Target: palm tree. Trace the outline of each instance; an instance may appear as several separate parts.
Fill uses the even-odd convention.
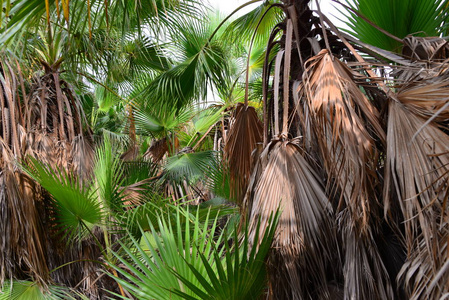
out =
[[[108,279],[99,280],[98,267],[92,261],[102,256],[102,249],[94,241],[99,238],[94,235],[68,247],[55,222],[58,218],[58,209],[51,196],[27,176],[18,170],[17,163],[30,156],[38,159],[49,166],[50,170],[57,169],[76,178],[80,182],[88,181],[93,173],[94,140],[83,111],[80,99],[74,92],[75,88],[79,92],[83,84],[80,74],[90,79],[89,73],[100,74],[105,70],[102,66],[113,55],[110,47],[124,41],[123,37],[119,38],[118,31],[123,36],[140,31],[141,23],[159,22],[169,27],[171,22],[164,13],[156,20],[157,11],[196,12],[187,6],[185,1],[157,1],[156,5],[134,6],[139,4],[117,1],[104,4],[81,1],[61,2],[17,1],[11,4],[2,2],[1,9],[6,8],[6,20],[2,19],[1,38],[4,46],[3,51],[12,53],[15,57],[7,59],[5,54],[2,59],[1,118],[2,135],[0,136],[2,153],[1,166],[1,204],[4,214],[1,224],[4,233],[2,237],[1,284],[8,278],[35,280],[41,289],[46,290],[51,281],[77,288],[90,298],[103,297],[101,287]],[[146,51],[153,61],[160,61],[156,52]],[[108,13],[124,18],[120,21],[109,17]],[[61,184],[73,183],[71,178]],[[88,218],[87,223],[96,224]],[[64,12],[62,19],[59,9]],[[67,68],[72,72],[63,72]],[[86,196],[83,192],[77,195]]]
[[[444,58],[446,44],[437,40],[411,38],[401,41],[412,55],[405,57],[368,45],[340,32],[319,10],[315,13],[309,9],[307,0],[285,1],[274,6],[285,12],[285,20],[275,27],[269,41],[263,77],[264,95],[264,149],[255,150],[257,163],[252,173],[244,204],[249,219],[265,221],[268,213],[281,206],[280,224],[274,238],[274,248],[268,263],[270,278],[270,296],[274,299],[337,299],[418,299],[443,297],[447,288],[447,279],[444,274],[447,259],[442,250],[447,248],[446,198],[447,166],[446,125],[444,117],[446,96],[435,96],[444,90],[446,74],[443,61],[435,58]],[[395,78],[380,78],[369,65],[379,66],[387,65],[399,74],[396,85],[386,85]],[[277,43],[281,46],[274,59],[267,59]],[[422,69],[417,76],[411,76],[415,65]],[[371,56],[369,63],[361,56],[360,51]],[[438,16],[435,10],[424,10]],[[397,64],[388,64],[387,58]]]
[[[154,1],[153,5],[132,1],[84,2],[16,1],[11,8],[2,2],[9,19],[1,22],[2,40],[16,57],[2,58],[0,87],[0,143],[1,147],[0,202],[2,209],[0,279],[15,278],[29,281],[7,283],[18,289],[40,287],[44,295],[48,289],[58,296],[61,290],[53,282],[76,288],[91,299],[105,296],[100,289],[114,281],[110,293],[119,297],[162,297],[235,299],[263,294],[266,276],[269,280],[266,292],[269,299],[438,299],[445,296],[449,287],[447,250],[449,241],[447,195],[448,158],[447,113],[447,43],[439,38],[405,36],[420,30],[437,36],[435,28],[444,22],[445,12],[438,1],[421,2],[410,27],[397,34],[376,18],[359,0],[348,7],[355,35],[342,34],[320,11],[310,11],[309,0],[268,1],[235,21],[223,32],[173,12],[197,13],[183,1]],[[113,109],[112,117],[123,115],[122,125],[108,133],[128,134],[131,145],[139,150],[139,138],[159,137],[162,155],[152,155],[163,167],[146,162],[122,162],[110,143],[93,150],[95,139],[81,108],[81,98],[86,107],[94,108],[89,120],[97,120],[103,110]],[[229,209],[172,205],[183,201],[187,188],[194,188],[199,179],[218,196],[236,201],[241,209],[242,225],[235,227],[220,219]],[[196,113],[191,104],[205,96],[208,85],[214,85],[229,105],[237,90],[244,96],[228,123],[224,119],[225,106]],[[248,55],[244,85],[239,86],[242,71],[232,74],[225,42],[247,40],[247,51],[237,50]],[[263,54],[263,69],[259,83],[251,83],[252,53],[260,58],[261,40],[269,41]],[[220,131],[225,142],[223,156],[210,150],[207,141],[211,132],[217,137]],[[250,105],[250,87],[260,87],[263,113]],[[174,29],[168,45],[160,45],[159,30]],[[167,180],[175,191],[168,200],[160,195]],[[393,13],[410,2],[391,1]],[[82,91],[93,87],[102,92],[102,98]],[[22,173],[15,162],[30,157]],[[381,36],[373,33],[370,22],[383,29]],[[192,146],[202,152],[178,151],[183,146]],[[224,202],[218,197],[205,206]],[[268,255],[266,274],[262,263]],[[72,242],[67,248],[61,236]],[[64,75],[64,69],[77,71]],[[170,157],[161,161],[167,151]]]

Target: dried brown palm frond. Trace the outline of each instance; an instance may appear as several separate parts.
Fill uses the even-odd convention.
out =
[[[302,156],[299,147],[290,141],[274,140],[265,149],[261,155],[251,181],[245,201],[245,205],[249,207],[250,228],[254,229],[260,217],[261,227],[267,224],[270,214],[280,208],[282,212],[273,242],[273,251],[269,261],[270,286],[273,299],[303,299],[316,297],[318,292],[329,297],[327,286],[328,275],[326,271],[336,266],[329,266],[329,262],[335,253],[336,242],[332,214],[332,209],[320,180],[311,167]]]
[[[7,60],[3,60],[0,65],[0,191],[0,208],[1,214],[0,229],[2,233],[0,237],[0,285],[7,278],[24,278],[31,276],[44,287],[49,278],[49,268],[47,267],[46,248],[43,237],[43,225],[40,221],[39,207],[41,203],[37,202],[33,190],[33,183],[17,171],[16,160],[22,157],[24,148],[22,147],[23,137],[20,130],[23,119],[20,114],[21,110],[18,91],[18,81],[15,76],[15,72]]]
[[[419,61],[440,62],[446,60],[449,56],[449,45],[447,40],[442,38],[436,37],[428,37],[408,36],[402,40],[404,45],[402,52],[402,54],[408,58],[413,61]]]
[[[426,294],[430,295],[443,294],[442,288],[447,285],[433,285],[431,290],[427,285],[442,269],[447,260],[447,255],[440,255],[447,252],[448,235],[447,222],[448,207],[445,203],[446,198],[443,192],[447,185],[447,177],[449,165],[449,136],[441,130],[432,122],[424,127],[426,120],[395,100],[391,100],[389,106],[389,113],[387,142],[388,142],[385,173],[384,200],[387,215],[393,199],[393,195],[397,195],[404,220],[405,237],[408,259],[401,271],[401,278],[408,290],[409,295],[415,299],[420,299]]]
[[[29,106],[27,113],[29,120],[27,125],[27,129],[41,131],[53,136],[58,140],[63,141],[72,141],[76,136],[84,133],[82,123],[84,118],[84,114],[78,99],[74,96],[69,84],[60,78],[58,71],[50,71],[42,76],[34,78],[34,83],[31,87],[30,96],[28,100]]]
[[[410,63],[401,68],[394,66],[397,70],[393,73],[397,81],[402,84],[412,82],[419,80],[428,80],[433,77],[437,77],[448,69],[447,60],[449,57],[449,44],[445,39],[437,37],[421,37],[409,36],[403,39],[403,56],[407,58]]]
[[[421,229],[432,230],[424,236],[429,246],[437,231],[438,224],[434,224],[433,219],[439,216],[442,211],[442,195],[438,192],[446,183],[444,179],[449,167],[449,156],[439,154],[448,153],[449,137],[434,124],[430,124],[423,128],[421,132],[414,137],[415,133],[423,126],[426,120],[413,113],[402,104],[391,99],[389,107],[388,132],[387,138],[388,142],[385,175],[384,198],[387,210],[390,206],[388,202],[392,200],[391,191],[398,195],[405,221],[406,237],[409,250],[418,242],[414,239],[419,233]]]
[[[91,173],[93,167],[94,157],[94,148],[91,139],[91,135],[77,135],[71,143],[71,151],[70,156],[72,159],[71,165],[74,173],[79,175],[80,179],[87,179]]]
[[[140,152],[140,146],[137,144],[133,142],[128,146],[128,150],[127,150],[119,157],[124,161],[135,161],[138,159]]]
[[[1,252],[0,259],[1,276],[0,280],[2,284],[5,279],[13,277],[18,278],[26,278],[30,276],[36,280],[44,288],[49,279],[49,269],[47,265],[46,248],[45,240],[43,237],[43,226],[39,209],[42,203],[38,203],[33,191],[34,183],[18,172],[15,168],[15,159],[13,154],[0,138],[1,157],[0,192],[0,203],[2,214],[2,219],[0,226],[2,233],[0,237]]]
[[[309,125],[313,128],[318,139],[319,148],[329,179],[333,179],[340,190],[353,219],[360,232],[370,224],[372,189],[377,183],[377,178],[374,171],[378,151],[375,146],[375,139],[385,141],[385,134],[379,121],[379,112],[368,100],[354,81],[354,72],[326,50],[322,50],[318,55],[312,58],[306,63],[307,67],[303,78],[304,82],[299,92],[307,97],[306,105],[310,114]],[[341,202],[339,207],[343,207]]]
[[[385,134],[380,121],[380,115],[376,108],[362,91],[357,82],[360,81],[361,75],[349,68],[326,50],[322,50],[319,54],[308,60],[299,93],[306,98],[302,114],[306,113],[303,127],[314,132],[307,134],[306,138],[316,137],[316,141],[307,141],[306,144],[315,144],[328,178],[328,193],[332,199],[336,199],[338,228],[342,236],[342,245],[345,255],[343,271],[345,296],[357,299],[390,299],[394,295],[390,278],[376,244],[376,237],[379,233],[379,200],[376,196],[376,189],[381,183],[376,173],[378,163],[379,151],[376,145],[385,143]]]
[[[235,110],[234,122],[231,124],[224,147],[224,162],[228,164],[230,175],[230,181],[231,197],[240,205],[242,201],[248,185],[251,174],[253,164],[252,153],[256,148],[257,144],[262,142],[262,134],[263,126],[254,108],[245,104],[239,103]]]
[[[49,66],[43,62],[45,69],[45,74],[41,76],[37,76],[33,78],[34,82],[31,87],[27,101],[26,122],[25,130],[27,134],[29,147],[32,151],[29,154],[54,167],[76,172],[83,178],[87,177],[90,174],[94,155],[93,156],[92,138],[90,129],[84,129],[83,124],[87,123],[79,100],[73,92],[69,84],[60,78],[59,69],[58,71],[59,63],[53,66]]]
[[[378,243],[379,225],[375,223],[366,228],[366,232],[362,235],[357,231],[350,211],[347,208],[339,214],[337,224],[338,222],[341,232],[343,241],[344,261],[343,273],[344,277],[344,287],[345,299],[395,299],[392,281],[396,278],[390,278],[387,268],[388,266],[384,262]]]
[[[427,119],[431,118],[437,122],[444,122],[449,120],[449,79],[446,71],[440,72],[436,70],[432,70],[437,73],[422,79],[410,80],[403,84],[398,91],[396,98],[415,114]],[[427,69],[422,71],[428,73]]]
[[[76,172],[81,178],[90,176],[93,158],[92,139],[89,129],[84,130],[85,118],[79,101],[68,84],[59,77],[59,72],[54,68],[46,68],[45,75],[35,77],[29,94],[25,95],[23,78],[17,77],[17,71],[11,67],[7,58],[1,61],[0,74],[0,146],[1,150],[0,161],[0,210],[2,214],[0,224],[1,233],[0,240],[0,282],[6,278],[31,279],[36,280],[43,289],[51,281],[82,289],[84,283],[88,281],[94,282],[97,278],[97,268],[94,263],[81,262],[80,260],[96,260],[102,253],[92,240],[90,246],[86,244],[67,248],[66,240],[62,238],[55,226],[52,203],[45,192],[17,168],[17,161],[21,162],[26,156],[32,156],[47,163],[54,168],[58,167],[70,172]],[[101,280],[95,284],[87,286],[84,294],[99,297],[101,288],[105,286]],[[76,262],[50,273],[52,269],[72,261]]]
[[[411,300],[426,299],[443,299],[449,290],[449,260],[448,255],[449,225],[446,220],[443,225],[440,226],[438,238],[434,245],[435,253],[429,253],[423,236],[418,236],[419,243],[418,248],[413,250],[408,261],[407,260],[397,278],[403,281]]]
[[[145,160],[151,161],[154,163],[158,163],[162,160],[166,153],[168,153],[169,149],[168,142],[166,137],[163,138],[158,140],[152,140],[150,146],[144,154],[143,156]]]

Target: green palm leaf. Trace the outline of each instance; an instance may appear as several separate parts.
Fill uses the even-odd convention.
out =
[[[266,43],[273,27],[278,23],[281,22],[284,16],[282,10],[277,8],[269,8],[274,3],[279,3],[282,1],[274,0],[264,1],[264,3],[230,23],[226,29],[225,36],[234,41],[250,41],[254,33],[256,34],[256,44],[261,44]]]
[[[225,112],[226,106],[219,107],[213,106],[209,108],[200,112],[193,120],[193,122],[195,133],[205,134],[209,129],[212,126],[218,122],[223,116],[222,112],[223,114],[224,110]]]
[[[56,220],[57,226],[68,236],[79,240],[83,239],[90,234],[90,228],[95,225],[102,226],[103,212],[100,205],[90,187],[80,182],[73,176],[64,171],[57,169],[53,169],[49,166],[31,157],[29,157],[27,165],[22,166],[25,172],[51,194],[55,208]]]
[[[147,202],[127,211],[119,217],[120,222],[118,227],[124,229],[134,237],[137,241],[141,241],[142,234],[153,230],[160,231],[158,219],[162,217],[168,222],[175,226],[174,220],[179,209],[176,205],[172,204],[172,199],[163,197],[154,193],[147,200]],[[187,213],[188,218],[180,221],[193,222],[198,221],[202,224],[209,222],[210,225],[213,225],[214,220],[229,216],[237,216],[237,209],[227,205],[227,201],[216,201],[210,200],[198,206],[188,205],[183,209],[188,211],[191,210],[197,214]],[[124,232],[122,229],[120,232]]]
[[[269,227],[265,232],[258,247],[251,247],[247,232],[244,236],[243,241],[239,247],[231,248],[224,239],[224,231],[219,231],[217,224],[217,218],[207,217],[209,221],[202,223],[198,222],[199,214],[199,208],[190,210],[177,206],[174,213],[167,216],[173,221],[167,221],[162,214],[158,214],[158,224],[160,231],[156,231],[152,225],[151,236],[143,235],[143,245],[136,240],[133,241],[133,249],[122,244],[126,255],[116,254],[123,268],[115,264],[114,268],[124,278],[111,276],[134,296],[139,299],[254,299],[264,287],[265,276],[264,272],[265,268],[264,261],[270,247],[277,220],[277,216],[273,218]],[[233,239],[240,240],[235,232]],[[219,247],[223,242],[225,247]],[[240,298],[247,296],[251,298]]]
[[[177,182],[182,182],[180,181],[186,180],[191,183],[195,182],[206,175],[217,169],[217,163],[218,163],[215,151],[203,151],[205,152],[189,153],[184,153],[173,156],[168,158],[166,164],[165,169],[166,177]]]
[[[343,12],[348,20],[346,23],[350,29],[349,33],[355,36],[362,42],[384,49],[399,52],[403,44],[389,37],[367,22],[360,15],[361,15],[375,24],[398,38],[402,39],[411,34],[422,36],[439,36],[444,27],[446,17],[443,4],[447,1],[432,0],[428,1],[414,0],[381,0],[377,1],[363,0],[350,1],[345,0],[346,4],[353,10],[347,10]],[[359,15],[352,11],[358,12]]]
[[[123,196],[121,188],[123,180],[123,168],[119,156],[115,152],[111,143],[105,138],[103,145],[97,148],[95,165],[93,171],[95,176],[96,188],[95,190],[104,206],[114,212],[121,211],[123,204]]]
[[[68,290],[62,287],[52,285],[48,286],[48,290],[43,290],[36,282],[28,281],[23,281],[13,280],[15,281],[5,282],[3,287],[0,293],[0,300],[49,300],[76,299],[69,294]]]
[[[194,18],[187,18],[179,16],[175,22],[177,30],[172,32],[170,37],[172,46],[167,49],[175,59],[176,63],[167,71],[162,73],[153,80],[138,96],[142,101],[152,105],[175,107],[179,110],[183,107],[195,100],[205,98],[208,86],[214,85],[219,86],[226,82],[226,78],[229,70],[229,45],[225,45],[223,42],[216,38],[209,40],[214,28],[211,25]]]
[[[226,251],[224,256],[220,256],[217,251],[213,251],[213,260],[202,253],[199,253],[202,265],[207,272],[207,276],[202,275],[192,263],[188,265],[192,272],[196,277],[201,285],[201,288],[196,287],[191,281],[175,271],[176,276],[187,286],[201,299],[258,299],[265,287],[266,275],[265,260],[270,250],[276,227],[279,215],[278,213],[270,218],[269,225],[261,235],[261,241],[258,240],[260,228],[260,222],[257,226],[256,235],[256,239],[252,245],[250,242],[247,227],[245,227],[244,237],[241,243],[232,250],[228,243],[224,243]],[[189,295],[179,290],[174,292],[185,299],[192,299]],[[234,231],[233,240],[236,242],[239,238],[236,231]],[[205,294],[202,290],[206,290]]]
[[[211,227],[208,222],[201,224],[197,221],[190,222],[190,212],[177,206],[176,215],[158,215],[157,222],[159,230],[156,230],[151,223],[151,240],[143,233],[143,248],[138,240],[133,240],[133,246],[134,250],[122,244],[122,250],[126,251],[126,256],[115,254],[120,261],[129,271],[125,271],[117,265],[113,266],[126,280],[113,276],[113,278],[138,299],[182,299],[172,292],[176,288],[193,295],[186,286],[179,281],[172,271],[174,269],[185,277],[198,284],[187,263],[197,266],[201,273],[206,274],[206,270],[200,270],[200,263],[197,257],[197,252],[203,252],[209,255],[212,249],[211,243],[215,242],[210,239],[217,230],[216,219]],[[222,241],[220,235],[216,242]]]

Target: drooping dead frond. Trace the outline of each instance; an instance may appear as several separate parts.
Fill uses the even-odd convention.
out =
[[[34,194],[33,182],[15,170],[14,164],[15,158],[0,137],[1,160],[0,187],[0,205],[2,213],[0,227],[2,231],[0,238],[1,251],[0,260],[1,275],[0,282],[7,278],[30,275],[44,288],[49,278],[49,270],[47,265],[46,250],[43,235],[43,228],[38,208],[42,205],[36,202],[37,199]]]
[[[343,273],[344,275],[344,285],[345,299],[394,299],[394,293],[392,285],[394,278],[390,278],[382,256],[381,256],[377,237],[379,228],[374,223],[372,227],[366,227],[366,231],[362,236],[356,229],[350,212],[347,208],[338,215],[338,222],[343,239],[344,261]]]
[[[403,266],[398,276],[399,279],[404,282],[411,300],[426,299],[443,299],[449,290],[449,261],[448,252],[449,230],[449,225],[446,220],[440,227],[438,237],[433,246],[433,250],[438,252],[429,253],[429,250],[424,238],[423,233],[416,238],[419,244],[415,250],[409,255],[410,257]]]
[[[53,136],[58,140],[63,141],[72,141],[78,135],[83,134],[82,121],[83,112],[80,110],[80,106],[73,94],[67,83],[62,80],[57,72],[48,73],[41,77],[36,77],[35,82],[30,93],[28,117],[29,118],[28,127],[28,131],[32,129],[44,132]]]
[[[74,138],[71,144],[71,150],[70,157],[72,157],[72,164],[74,173],[78,175],[81,180],[87,179],[90,174],[93,167],[94,155],[94,149],[92,143],[89,136],[79,135]]]
[[[124,161],[135,161],[138,159],[139,155],[140,149],[139,145],[133,142],[129,145],[128,150],[123,153],[120,158]]]
[[[81,106],[80,101],[73,92],[71,86],[61,78],[56,66],[48,66],[43,62],[46,71],[44,75],[39,77],[35,77],[27,101],[26,122],[25,130],[27,137],[30,150],[28,154],[32,155],[42,161],[59,168],[77,172],[80,177],[84,178],[90,174],[93,158],[92,138],[90,129],[83,129],[83,123],[85,124],[85,116]]]
[[[426,231],[434,231],[424,235],[428,245],[432,244],[432,238],[437,232],[437,225],[432,221],[441,213],[442,206],[441,195],[437,192],[442,185],[446,184],[443,179],[448,170],[449,164],[449,156],[437,154],[448,153],[449,137],[432,123],[427,126],[413,139],[412,138],[425,122],[422,118],[414,114],[400,103],[392,100],[389,107],[388,133],[387,138],[388,142],[384,192],[385,210],[390,207],[391,196],[390,191],[392,190],[398,195],[405,220],[406,237],[409,250],[418,242],[414,239],[419,233],[421,228]]]
[[[315,293],[319,290],[324,294],[328,294],[326,272],[331,257],[335,252],[335,234],[331,216],[332,210],[319,179],[311,167],[301,155],[298,146],[288,141],[275,140],[268,145],[261,155],[256,168],[257,172],[253,174],[244,205],[250,205],[250,228],[255,228],[260,217],[261,227],[267,224],[270,214],[280,208],[282,211],[273,244],[273,252],[269,261],[271,287],[274,299],[300,299],[313,298]],[[251,231],[254,235],[255,230]]]
[[[376,196],[376,186],[380,184],[376,171],[379,152],[375,142],[385,143],[385,134],[379,119],[379,113],[355,81],[361,75],[353,71],[326,50],[322,50],[319,54],[308,60],[299,93],[306,97],[304,112],[307,116],[304,127],[314,133],[306,134],[306,138],[316,137],[317,141],[306,141],[306,144],[316,144],[328,178],[328,192],[330,197],[339,199],[337,207],[339,230],[342,235],[342,245],[345,255],[345,260],[343,269],[345,297],[357,299],[389,299],[393,297],[393,291],[390,280],[375,241],[379,224],[379,200]]]
[[[350,210],[353,222],[359,226],[358,230],[363,231],[364,226],[368,226],[370,217],[370,199],[373,195],[372,187],[376,185],[376,175],[374,171],[374,166],[377,150],[374,144],[375,138],[371,136],[370,131],[376,134],[376,138],[385,141],[385,135],[378,118],[380,114],[354,82],[354,74],[350,69],[337,59],[332,56],[327,50],[322,50],[318,55],[312,58],[306,63],[307,68],[303,78],[304,82],[301,92],[307,96],[307,104],[311,117],[309,121],[311,126],[315,129],[322,158],[329,178],[335,180],[337,186],[342,192],[345,201]]]
[[[440,253],[447,253],[448,233],[447,215],[448,209],[443,191],[447,184],[447,177],[449,165],[449,137],[433,123],[423,126],[426,120],[409,110],[401,103],[391,100],[389,106],[388,132],[387,137],[388,144],[386,161],[384,195],[386,215],[391,205],[392,193],[397,196],[404,219],[405,236],[408,254],[408,260],[404,265],[401,272],[401,278],[405,283],[409,293],[413,299],[419,299],[427,294],[442,295],[446,285],[433,285],[431,290],[428,285],[442,269],[448,257]]]
[[[45,288],[51,281],[83,290],[84,294],[96,297],[103,285],[100,281],[95,284],[97,277],[95,264],[80,260],[96,260],[101,255],[101,251],[92,239],[79,247],[67,248],[64,240],[54,225],[54,209],[47,193],[17,168],[17,162],[22,162],[25,157],[31,156],[45,162],[52,167],[75,173],[81,178],[90,177],[93,155],[91,131],[82,127],[86,123],[79,99],[75,96],[69,84],[60,78],[57,68],[47,67],[44,75],[35,77],[28,96],[26,94],[25,83],[21,77],[16,78],[17,71],[13,69],[7,59],[1,59],[0,70],[0,208],[1,213],[0,228],[3,233],[0,237],[0,282],[6,278],[31,279],[38,282],[40,287]],[[75,262],[68,266],[49,272],[69,262]]]
[[[253,162],[251,154],[256,149],[256,145],[262,142],[262,133],[263,127],[254,108],[246,105],[238,104],[235,111],[235,119],[229,131],[224,149],[224,161],[229,165],[231,197],[240,205],[247,187],[251,174]]]
[[[33,277],[43,288],[49,278],[49,269],[47,265],[46,250],[43,235],[43,228],[40,218],[39,209],[41,205],[33,191],[34,183],[18,172],[16,166],[16,160],[20,158],[25,150],[24,143],[24,137],[20,129],[23,122],[18,94],[18,81],[10,64],[5,60],[0,63],[0,209],[1,213],[0,220],[0,253],[0,285],[7,278],[29,276]]]

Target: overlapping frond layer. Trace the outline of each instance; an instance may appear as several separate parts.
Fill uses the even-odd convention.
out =
[[[412,36],[408,36],[403,39],[404,47],[402,51],[403,55],[413,61],[431,61],[432,63],[436,63],[441,62],[449,57],[449,46],[446,40],[435,36],[425,37]]]
[[[224,161],[229,165],[230,179],[231,197],[237,201],[237,203],[241,203],[242,200],[250,179],[253,164],[252,153],[256,148],[258,143],[262,143],[262,134],[263,126],[257,115],[257,113],[253,107],[240,104],[236,107],[234,123],[232,124],[228,134],[224,150]]]
[[[434,37],[424,37],[408,36],[402,40],[404,45],[402,52],[402,56],[407,58],[399,61],[399,65],[394,66],[392,75],[394,76],[394,80],[398,82],[402,89],[409,89],[412,87],[428,84],[434,87],[440,83],[444,82],[447,72],[447,60],[449,57],[449,46],[447,42],[444,38]]]
[[[447,185],[447,175],[449,171],[449,137],[433,123],[423,126],[427,121],[397,101],[391,100],[389,106],[388,132],[387,137],[388,144],[386,161],[384,195],[386,215],[396,196],[399,200],[400,206],[404,219],[405,237],[408,254],[408,261],[404,265],[401,272],[404,281],[414,299],[419,299],[425,295],[435,295],[442,292],[447,286],[447,282],[442,285],[433,284],[431,289],[428,284],[439,274],[447,260],[447,255],[440,255],[447,252],[448,232],[446,196],[444,192]]]
[[[21,71],[13,68],[10,59],[2,58],[0,70],[0,146],[1,150],[0,163],[0,205],[2,213],[0,228],[3,233],[0,239],[1,250],[0,263],[0,281],[9,278],[27,279],[31,278],[37,282],[39,286],[45,288],[51,279],[60,283],[74,286],[86,277],[86,282],[95,280],[89,275],[96,273],[91,264],[75,263],[69,267],[50,273],[50,270],[67,262],[95,258],[92,245],[84,245],[66,250],[62,235],[58,235],[56,226],[43,227],[54,219],[55,206],[50,203],[48,195],[35,182],[18,170],[17,163],[29,156],[43,161],[53,167],[75,172],[81,179],[90,176],[93,160],[92,139],[89,131],[83,129],[85,118],[79,102],[71,88],[60,76],[56,66],[44,65],[47,72],[42,76],[35,77],[29,93],[26,94],[24,78],[17,75]],[[98,292],[94,286],[86,288],[86,294]]]
[[[0,238],[0,285],[7,278],[15,276],[24,276],[27,271],[38,283],[45,284],[49,277],[43,235],[43,229],[38,210],[40,204],[34,194],[33,183],[17,171],[15,161],[23,155],[25,139],[22,129],[23,118],[17,92],[18,81],[8,61],[2,59],[0,67],[0,197],[0,208],[1,214],[0,229],[1,233]]]
[[[449,78],[443,73],[438,72],[436,75],[426,76],[427,78],[408,81],[402,85],[397,94],[397,99],[415,114],[420,116],[425,119],[432,118],[437,122],[442,122],[449,119]],[[421,73],[431,73],[433,70],[426,70]]]
[[[411,300],[426,299],[441,299],[442,295],[446,295],[449,288],[449,260],[448,256],[449,224],[445,221],[440,227],[437,240],[433,243],[432,248],[433,252],[429,252],[428,246],[424,241],[424,233],[422,233],[416,238],[420,244],[414,249],[409,258],[404,264],[398,277],[400,281],[403,281]]]
[[[317,141],[305,141],[311,145],[316,144],[318,152],[328,177],[328,187],[327,192],[337,207],[337,218],[341,235],[345,259],[343,270],[345,296],[368,299],[387,299],[393,297],[393,292],[387,271],[377,248],[375,239],[378,222],[379,201],[376,196],[376,186],[380,184],[376,171],[379,152],[375,143],[385,143],[385,134],[379,119],[379,112],[370,102],[356,82],[361,75],[353,71],[326,50],[322,50],[319,54],[306,61],[306,70],[303,77],[303,83],[299,88],[299,93],[306,97],[304,110],[311,116],[305,119],[305,128],[312,129]]]
[[[335,227],[331,217],[332,209],[324,192],[324,188],[320,180],[311,167],[301,155],[299,147],[289,141],[272,141],[262,153],[255,173],[245,199],[245,205],[250,208],[249,214],[250,228],[253,236],[259,217],[262,229],[268,225],[269,216],[279,208],[282,210],[273,243],[273,251],[269,263],[271,267],[270,276],[272,284],[271,288],[275,291],[275,299],[302,299],[318,290],[325,290],[327,282],[326,271],[330,257],[334,254],[336,242]]]
[[[368,100],[354,81],[354,73],[345,65],[326,50],[322,50],[318,55],[311,58],[306,64],[307,68],[303,78],[304,83],[299,91],[307,96],[306,104],[312,116],[308,121],[317,135],[321,156],[324,161],[324,165],[330,179],[334,180],[337,187],[342,191],[342,195],[351,214],[353,221],[361,232],[369,223],[371,206],[372,188],[376,185],[377,177],[374,170],[375,159],[378,151],[375,146],[375,139],[385,141],[385,134],[379,121],[379,112]]]
[[[1,248],[0,263],[0,281],[13,276],[24,276],[23,270],[27,272],[38,282],[43,286],[49,278],[49,270],[47,266],[46,249],[43,237],[43,229],[38,209],[42,205],[36,202],[33,188],[34,183],[17,172],[11,167],[14,157],[4,144],[1,142],[2,166],[2,170],[0,178],[0,191],[1,219],[0,228],[2,232],[0,239]]]
[[[443,210],[441,196],[438,192],[445,183],[443,179],[448,171],[449,163],[449,156],[439,154],[448,153],[449,137],[432,123],[425,127],[413,138],[414,134],[424,125],[425,120],[414,114],[402,104],[392,100],[389,105],[388,133],[387,138],[388,142],[385,179],[384,198],[386,209],[390,207],[389,202],[392,201],[391,191],[397,194],[400,200],[401,207],[405,220],[406,237],[409,250],[418,242],[414,239],[422,229],[430,232],[425,236],[427,244],[432,244],[432,238],[436,236],[438,224],[431,221],[438,217]]]
[[[44,64],[46,72],[43,76],[34,78],[34,83],[26,100],[26,104],[24,132],[26,133],[27,147],[27,154],[37,158],[42,161],[56,167],[67,170],[74,170],[81,178],[86,178],[90,175],[92,168],[94,155],[91,132],[89,129],[85,130],[83,126],[87,123],[79,100],[74,93],[71,86],[61,78],[56,66],[48,66]]]
[[[366,228],[366,232],[362,235],[352,226],[353,222],[350,212],[346,209],[340,213],[338,221],[343,239],[344,259],[343,273],[344,277],[344,287],[345,299],[394,299],[394,291],[391,283],[394,278],[390,278],[387,268],[380,253],[377,236],[379,229],[375,225]]]

